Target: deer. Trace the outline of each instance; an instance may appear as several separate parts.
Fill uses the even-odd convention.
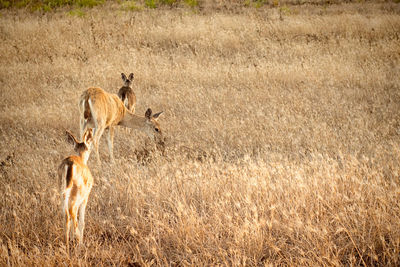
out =
[[[85,220],[85,211],[88,200],[93,184],[93,178],[87,163],[93,144],[93,130],[90,128],[85,131],[83,138],[83,142],[79,142],[71,132],[67,131],[66,132],[69,142],[74,145],[74,150],[80,155],[72,155],[64,159],[61,163],[58,169],[58,174],[60,183],[62,212],[65,220],[65,236],[66,248],[69,253],[69,237],[72,219],[75,236],[78,241],[80,247],[83,240],[83,235]],[[79,214],[79,224],[78,221],[78,212]]]
[[[157,145],[162,148],[164,145],[164,141],[158,118],[163,113],[162,111],[155,114],[153,114],[151,108],[147,109],[144,116],[140,116],[133,113],[127,109],[120,98],[115,94],[109,93],[102,89],[95,87],[90,87],[81,94],[79,102],[80,124],[80,133],[83,134],[85,130],[89,126],[94,129],[94,146],[96,153],[98,165],[101,164],[98,148],[100,139],[106,129],[107,131],[107,142],[111,164],[115,163],[113,152],[113,142],[115,126],[119,125],[125,127],[142,131],[155,141]]]
[[[124,85],[119,89],[118,94],[119,97],[125,105],[130,112],[135,113],[136,97],[136,96],[131,86],[132,83],[134,78],[134,74],[132,72],[128,77],[123,73],[121,73],[121,77],[124,83]]]

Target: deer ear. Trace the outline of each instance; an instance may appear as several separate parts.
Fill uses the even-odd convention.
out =
[[[93,137],[93,130],[94,129],[90,128],[86,130],[83,137],[83,142],[86,144],[92,141]]]
[[[125,74],[123,73],[121,73],[121,77],[124,82],[125,82],[127,78]]]
[[[130,73],[129,78],[130,81],[133,81],[134,77],[134,74],[132,73]]]
[[[160,112],[159,112],[153,115],[152,117],[157,120],[159,116],[164,112],[162,111]]]
[[[67,140],[69,143],[75,146],[78,142],[79,143],[76,138],[70,131],[66,130]]]
[[[85,142],[85,143],[89,141],[93,138],[93,130],[94,129],[90,128],[86,130],[83,136],[83,142]]]
[[[150,119],[152,114],[152,112],[151,108],[148,108],[146,112],[145,113],[145,117],[148,119]]]

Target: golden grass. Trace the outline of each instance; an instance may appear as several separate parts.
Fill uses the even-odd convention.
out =
[[[62,11],[39,15],[10,10],[0,13],[0,179],[0,266],[91,265],[102,266],[125,265],[309,265],[400,265],[399,169],[400,155],[400,77],[399,6],[389,2],[369,2],[357,4],[287,6],[284,14],[268,6],[261,8],[207,9],[195,11],[186,8],[149,10],[127,12],[112,4],[86,11],[84,18],[71,16]],[[91,86],[98,86],[115,93],[122,84],[120,72],[135,72],[134,90],[137,96],[137,113],[144,113],[147,108],[165,112],[160,120],[168,139],[166,154],[162,155],[154,150],[143,134],[121,128],[117,129],[114,145],[115,166],[110,165],[104,137],[100,149],[103,165],[98,167],[93,156],[88,162],[96,182],[88,203],[84,249],[65,254],[56,169],[61,160],[73,152],[63,136],[66,128],[78,133],[78,99],[82,91]]]

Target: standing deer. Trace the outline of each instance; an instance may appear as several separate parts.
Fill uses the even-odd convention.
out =
[[[94,142],[98,163],[101,164],[98,150],[99,142],[104,130],[108,130],[107,141],[110,157],[110,161],[114,164],[113,149],[114,126],[119,125],[134,129],[140,130],[147,134],[150,138],[151,136],[157,144],[163,145],[162,133],[158,122],[158,118],[162,112],[157,113],[153,115],[152,110],[148,107],[144,117],[136,115],[129,111],[124,105],[117,95],[108,93],[100,88],[90,88],[82,93],[79,103],[80,117],[80,128],[81,136],[85,129],[89,126],[94,128]]]
[[[118,95],[127,108],[127,109],[133,113],[135,113],[136,97],[136,96],[131,86],[132,83],[134,78],[134,74],[132,72],[127,79],[126,75],[123,73],[121,73],[121,77],[124,83],[124,84],[119,90]]]
[[[58,173],[61,184],[62,200],[61,198],[62,210],[64,215],[66,227],[65,236],[65,240],[68,253],[69,251],[69,237],[71,222],[72,219],[75,232],[75,234],[80,246],[83,240],[83,236],[85,215],[85,211],[88,199],[93,183],[93,178],[89,169],[87,163],[92,147],[93,140],[92,129],[88,129],[83,136],[83,142],[78,142],[74,135],[67,130],[68,141],[75,145],[74,146],[75,151],[79,153],[79,156],[73,155],[68,157],[63,160],[58,169]],[[79,225],[77,217],[79,211]]]

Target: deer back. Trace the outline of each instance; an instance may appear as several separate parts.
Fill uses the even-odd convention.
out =
[[[122,101],[118,97],[117,95],[106,92],[100,88],[89,88],[83,93],[81,97],[81,101],[85,101],[84,108],[84,117],[89,120],[93,119],[107,127],[111,125],[116,125],[122,120],[126,113],[126,109]]]

